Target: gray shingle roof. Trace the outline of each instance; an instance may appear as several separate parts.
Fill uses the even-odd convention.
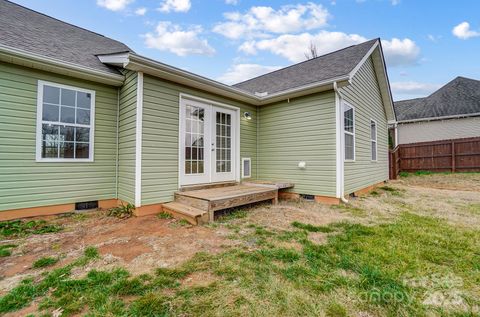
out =
[[[5,0],[0,0],[0,44],[38,54],[44,56],[96,69],[100,71],[115,73],[119,72],[113,68],[101,63],[95,55],[120,52],[133,51],[128,47],[122,43],[93,32],[77,27]]]
[[[251,93],[266,93],[270,94],[334,78],[347,75],[353,70],[372,47],[378,39],[374,39],[357,45],[352,46],[321,56],[271,72],[261,76],[233,85],[235,87],[242,89]]]
[[[416,120],[426,118],[431,118],[472,114],[476,114],[480,113],[480,81],[463,77],[458,77],[453,80],[429,96],[424,98],[420,98],[395,102],[394,105],[398,121]]]

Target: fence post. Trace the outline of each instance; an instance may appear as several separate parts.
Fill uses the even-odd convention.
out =
[[[452,152],[452,173],[454,173],[456,169],[455,162],[455,143],[453,140],[451,144]]]

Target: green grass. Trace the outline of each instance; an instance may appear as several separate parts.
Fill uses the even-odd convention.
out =
[[[295,221],[292,224],[293,227],[311,232],[318,232],[329,233],[334,231],[335,230],[331,227],[327,226],[315,226],[310,224],[306,224]]]
[[[57,263],[58,262],[58,258],[48,257],[44,257],[35,261],[32,266],[34,268],[43,268],[51,266]]]
[[[170,214],[166,212],[159,212],[161,213],[157,214],[157,217],[160,219],[173,219],[173,216]]]
[[[292,230],[275,230],[255,225],[246,225],[247,233],[243,238],[251,243],[235,246],[216,254],[201,253],[175,269],[161,268],[152,273],[134,277],[122,268],[107,271],[91,270],[85,277],[73,278],[70,273],[74,267],[84,265],[99,255],[95,248],[86,249],[84,256],[68,266],[45,273],[40,280],[26,280],[0,299],[0,314],[27,306],[35,299],[39,299],[41,311],[48,312],[61,307],[65,316],[81,313],[93,316],[346,316],[359,314],[389,316],[415,316],[438,315],[474,316],[474,312],[468,308],[480,304],[480,232],[452,226],[438,219],[403,213],[395,222],[369,226],[344,222],[324,227],[300,223],[292,224]],[[424,305],[424,301],[430,294],[460,294],[464,305],[447,307]],[[213,278],[200,286],[185,286],[184,281],[191,273],[208,272]],[[323,232],[328,229],[337,233],[329,235],[327,244],[315,244],[307,239],[308,232]]]
[[[6,257],[11,255],[11,249],[16,247],[16,245],[12,244],[7,244],[5,245],[1,245],[0,248],[0,257]]]
[[[226,222],[231,221],[237,219],[241,219],[246,218],[248,214],[246,210],[242,209],[233,209],[227,211],[222,215],[218,217],[217,221],[220,222]]]
[[[36,234],[54,233],[62,230],[61,226],[54,224],[50,224],[44,220],[32,220],[28,221],[22,220],[14,220],[12,221],[4,221],[0,222],[0,235],[7,238],[27,236],[27,235]]]

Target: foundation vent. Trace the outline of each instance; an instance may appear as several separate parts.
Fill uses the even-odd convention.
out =
[[[75,210],[82,210],[97,209],[98,207],[98,201],[90,201],[86,202],[81,202],[75,203]]]

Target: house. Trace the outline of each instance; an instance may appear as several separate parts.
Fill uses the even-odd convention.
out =
[[[458,77],[427,97],[408,100],[399,101],[394,104],[398,122],[397,127],[397,132],[398,144],[405,144],[476,137],[480,137],[480,81],[463,77]]]
[[[388,148],[387,123],[396,120],[380,40],[376,39],[322,56],[231,86],[165,64],[139,55],[122,43],[44,15],[5,0],[0,1],[0,219],[59,213],[86,206],[113,207],[121,202],[134,204],[138,215],[159,212],[164,204],[173,201],[177,191],[196,184],[238,183],[247,180],[287,181],[295,184],[283,196],[298,197],[302,194],[320,201],[335,203],[349,194],[361,191],[388,179]]]

